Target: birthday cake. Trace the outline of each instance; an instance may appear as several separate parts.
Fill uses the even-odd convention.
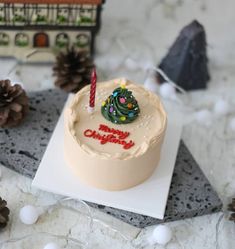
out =
[[[143,182],[151,176],[158,164],[160,157],[161,147],[163,142],[167,121],[166,113],[158,97],[141,86],[135,84],[130,81],[121,79],[117,79],[97,84],[95,94],[95,106],[92,112],[89,109],[89,99],[91,95],[91,91],[89,86],[85,87],[75,95],[72,101],[65,111],[65,134],[64,149],[65,159],[68,165],[82,182],[94,187],[106,190],[123,190],[137,185]]]

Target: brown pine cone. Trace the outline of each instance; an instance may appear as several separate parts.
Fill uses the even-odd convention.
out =
[[[7,205],[7,202],[0,197],[0,231],[3,228],[5,228],[9,219],[10,210],[8,209],[6,205]]]
[[[235,198],[233,198],[231,203],[229,204],[228,205],[228,211],[235,212]]]
[[[11,84],[10,80],[0,80],[0,127],[6,128],[16,126],[20,123],[25,116],[28,110],[29,104],[28,98],[25,92],[22,87],[18,84],[12,85]]]
[[[234,221],[235,223],[235,213],[232,213],[229,218],[230,221]]]
[[[60,52],[56,58],[56,62],[53,68],[54,74],[53,74],[56,78],[55,85],[60,88],[67,92],[72,92],[76,93],[78,91],[86,85],[90,83],[90,78],[91,72],[94,66],[92,59],[86,51],[81,51],[79,52],[73,47],[67,49],[67,53]]]
[[[228,205],[228,211],[232,212],[229,218],[229,220],[234,221],[235,223],[235,198],[233,198],[231,203],[229,204]]]

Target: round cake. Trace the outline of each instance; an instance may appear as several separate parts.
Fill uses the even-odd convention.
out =
[[[167,117],[159,98],[154,93],[150,92],[140,85],[135,84],[130,81],[121,79],[113,80],[97,84],[96,91],[95,108],[92,113],[88,113],[88,107],[90,90],[90,86],[85,87],[76,94],[70,104],[65,111],[65,133],[64,148],[65,160],[82,182],[94,187],[111,191],[128,189],[143,182],[151,176],[158,164],[167,123]]]

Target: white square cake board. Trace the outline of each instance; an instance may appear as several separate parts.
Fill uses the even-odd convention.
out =
[[[169,191],[172,176],[178,149],[182,127],[181,121],[168,115],[168,124],[162,149],[160,162],[152,176],[143,183],[135,187],[121,191],[106,191],[94,188],[81,183],[66,164],[64,160],[63,151],[64,129],[63,112],[62,112],[40,164],[35,177],[32,183],[33,186],[45,191],[91,202],[120,209],[153,217],[159,219],[163,219]]]

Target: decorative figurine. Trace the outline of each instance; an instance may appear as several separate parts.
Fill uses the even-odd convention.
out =
[[[206,50],[207,43],[206,42],[206,35],[205,31],[203,27],[198,21],[195,20],[183,28],[178,37],[163,60],[161,62],[159,66],[170,79],[186,90],[201,89],[206,88],[208,82],[210,78],[208,70],[207,62],[208,62]],[[158,74],[158,81],[161,83],[165,80]]]
[[[100,28],[101,20],[101,13],[102,5],[105,0],[2,0],[0,3],[0,56],[14,56],[17,58],[22,59],[29,50],[36,49],[39,51],[49,52],[53,52],[64,49],[69,46],[73,46],[78,50],[85,50],[93,55],[94,51],[94,45],[95,37]],[[44,55],[39,59],[48,61],[48,56]]]

